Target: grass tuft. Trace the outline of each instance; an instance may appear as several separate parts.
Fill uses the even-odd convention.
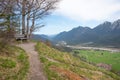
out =
[[[16,67],[16,62],[10,59],[4,59],[0,58],[0,66],[2,66],[4,68],[12,68]]]

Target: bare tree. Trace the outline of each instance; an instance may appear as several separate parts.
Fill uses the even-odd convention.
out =
[[[0,0],[0,28],[5,31],[6,30],[7,32],[16,31],[15,28],[17,25],[18,27],[18,21],[19,21],[20,25],[19,26],[20,28],[18,29],[21,29],[21,34],[25,35],[27,39],[31,39],[30,38],[33,32],[34,31],[39,28],[43,27],[44,25],[45,24],[39,24],[39,22],[41,23],[41,21],[40,20],[47,15],[49,15],[52,11],[53,10],[56,8],[56,3],[60,0]],[[18,19],[19,17],[19,19],[20,20],[15,20]],[[3,28],[5,29],[2,29]]]
[[[60,0],[17,0],[19,7],[20,8],[22,8],[20,10],[22,14],[21,13],[22,21],[22,34],[26,35],[28,39],[29,39],[32,33],[32,32],[41,27],[45,25],[41,24],[38,26],[37,27],[38,22],[37,21],[41,19],[47,15],[51,13],[52,10],[54,10],[56,5],[55,4]]]
[[[1,35],[4,40],[9,40],[14,37],[15,25],[16,27],[17,23],[15,19],[16,19],[16,14],[14,13],[15,1],[16,0],[0,0],[0,32],[3,34]]]

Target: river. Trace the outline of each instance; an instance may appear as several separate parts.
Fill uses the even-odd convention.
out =
[[[90,49],[97,50],[104,50],[112,52],[120,52],[120,48],[111,48],[99,47],[87,47],[79,46],[75,46],[67,45],[67,47],[74,49],[81,49],[92,50]]]

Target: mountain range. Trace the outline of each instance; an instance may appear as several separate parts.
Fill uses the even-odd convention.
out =
[[[44,37],[42,34],[41,39],[46,40],[48,39],[49,40],[55,43],[57,43],[61,41],[65,41],[67,44],[71,45],[75,45],[79,44],[84,45],[100,45],[105,46],[103,45],[112,46],[116,46],[116,47],[120,46],[120,19],[118,20],[117,20],[113,22],[109,22],[107,21],[93,28],[80,26],[77,27],[72,29],[72,30],[66,32],[66,31],[60,33],[53,37],[52,38],[44,35]]]
[[[85,44],[96,45],[100,44],[98,45],[110,45],[119,46],[120,44],[120,18],[119,20],[112,22],[114,23],[110,22],[107,21],[99,25],[92,29],[93,28],[79,26],[79,27],[73,29],[67,32],[63,32],[55,36],[52,40],[55,42],[63,41],[67,42],[67,44],[75,45],[78,44]]]

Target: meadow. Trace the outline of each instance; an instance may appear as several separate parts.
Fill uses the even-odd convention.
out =
[[[112,70],[111,71],[115,72],[119,72],[120,70],[120,52],[113,52],[102,50],[74,50],[74,55],[80,58],[81,59],[82,59],[87,62],[95,64],[102,63],[108,64],[112,66]]]

